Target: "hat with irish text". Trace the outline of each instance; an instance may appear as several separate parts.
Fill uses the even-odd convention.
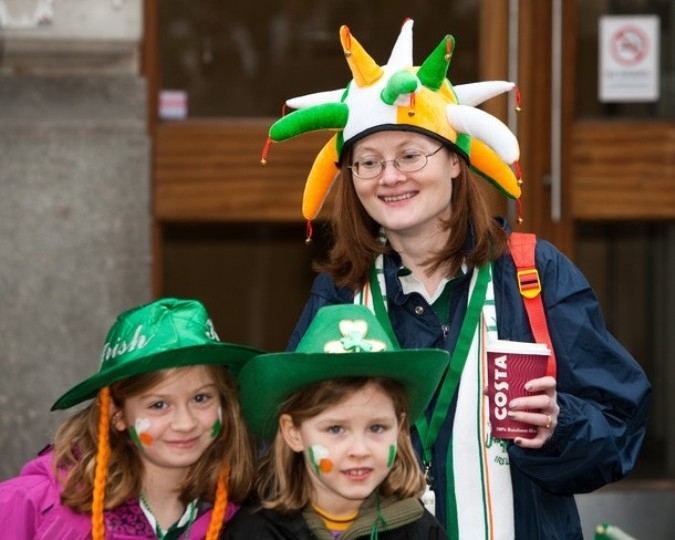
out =
[[[264,352],[247,346],[221,342],[218,337],[204,305],[195,299],[162,298],[153,302],[126,311],[119,315],[108,333],[101,355],[100,368],[98,372],[71,388],[54,403],[52,410],[69,408],[86,400],[94,398],[100,389],[118,381],[149,372],[178,367],[197,365],[224,365],[235,374],[248,359]]]

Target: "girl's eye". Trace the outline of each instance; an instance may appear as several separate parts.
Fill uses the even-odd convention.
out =
[[[341,433],[342,429],[342,426],[338,425],[333,425],[335,426],[331,426],[326,430],[330,433],[333,434],[337,434]]]
[[[166,402],[162,401],[158,401],[151,404],[150,407],[151,409],[160,410],[164,409],[167,405]]]
[[[194,398],[195,403],[201,403],[199,404],[205,403],[211,399],[211,395],[209,394],[204,393],[202,394],[197,394]]]
[[[370,427],[371,432],[378,434],[383,433],[388,430],[388,427],[384,425],[380,424],[375,424]]]

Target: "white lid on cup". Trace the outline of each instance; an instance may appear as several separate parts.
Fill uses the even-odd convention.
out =
[[[523,354],[527,354],[550,355],[551,351],[546,344],[501,340],[492,340],[487,342],[486,348],[488,352],[518,353]]]

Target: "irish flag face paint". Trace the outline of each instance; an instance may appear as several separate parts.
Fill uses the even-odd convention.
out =
[[[153,437],[148,432],[151,424],[149,420],[145,418],[139,418],[135,420],[135,425],[130,427],[130,432],[133,439],[140,448],[152,445],[154,441]]]
[[[218,436],[222,429],[222,407],[218,407],[218,417],[214,423],[211,429],[211,437],[214,438]]]
[[[395,459],[397,450],[396,445],[393,444],[389,446],[389,451],[388,456],[387,467],[390,468],[393,466]]]
[[[329,452],[327,448],[320,444],[316,444],[308,448],[308,454],[310,461],[313,465],[317,476],[329,473],[333,470],[333,462],[328,458]]]

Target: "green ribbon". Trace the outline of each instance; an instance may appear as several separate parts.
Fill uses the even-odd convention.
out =
[[[432,413],[430,423],[425,416],[414,423],[423,446],[423,460],[426,467],[431,464],[431,452],[441,427],[447,415],[454,396],[457,390],[480,319],[481,312],[485,302],[490,275],[489,263],[478,269],[477,279],[470,298],[457,342],[451,356],[449,368],[440,386],[440,392]],[[456,497],[454,487],[454,470],[452,462],[452,441],[451,439],[447,460],[447,500],[446,513],[448,524],[448,532],[451,538],[459,538],[458,524],[456,518]],[[375,314],[394,344],[399,345],[386,310],[384,300],[377,277],[377,271],[373,266],[370,282]]]

